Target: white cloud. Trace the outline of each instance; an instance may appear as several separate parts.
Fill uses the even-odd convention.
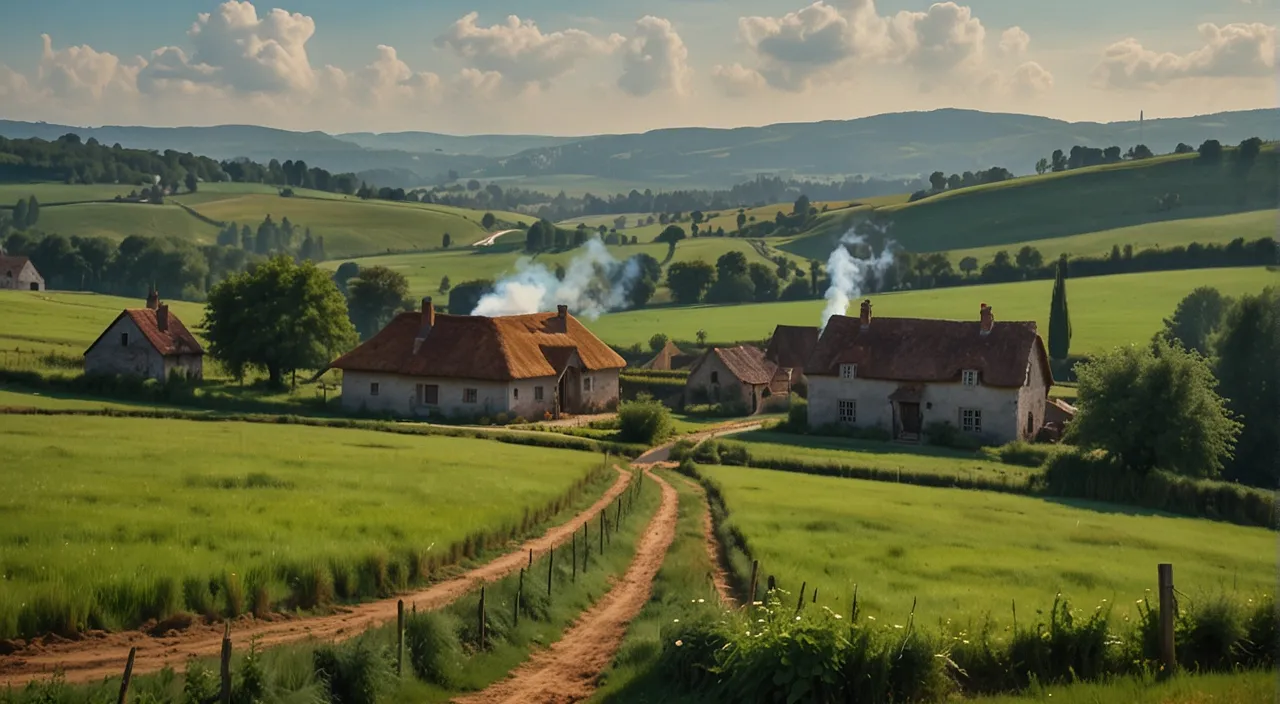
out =
[[[1234,23],[1221,26],[1207,22],[1198,28],[1204,43],[1200,48],[1185,54],[1155,51],[1144,47],[1138,39],[1130,37],[1106,48],[1096,73],[1103,84],[1113,88],[1155,87],[1190,78],[1252,78],[1274,76],[1276,55],[1276,27],[1260,23]]]
[[[552,80],[572,71],[578,63],[592,57],[611,54],[623,44],[624,38],[616,34],[603,39],[579,29],[570,29],[544,34],[534,22],[510,15],[504,24],[482,27],[477,24],[479,13],[472,12],[455,22],[448,32],[436,39],[437,46],[453,50],[458,56],[470,62],[472,69],[500,74],[502,78],[521,84],[549,85]]]
[[[1002,32],[999,44],[1000,52],[1006,56],[1021,56],[1027,53],[1030,42],[1030,36],[1020,26],[1014,26],[1008,28]]]
[[[42,34],[43,48],[35,86],[37,91],[47,91],[53,98],[73,102],[83,102],[99,100],[106,95],[116,93],[128,94],[136,93],[136,80],[139,72],[147,63],[139,58],[127,64],[111,53],[97,51],[86,45],[69,47],[58,50],[53,49],[52,38],[47,34]]]
[[[284,92],[307,91],[314,87],[316,78],[307,55],[306,44],[315,33],[315,22],[311,17],[275,8],[260,18],[252,3],[230,0],[220,5],[214,13],[201,13],[188,34],[195,48],[191,63],[214,68],[209,75],[234,90],[245,92]]]
[[[766,84],[765,78],[756,70],[747,68],[738,63],[728,65],[718,65],[713,68],[711,78],[724,94],[730,97],[745,97],[756,93],[765,88]]]
[[[805,90],[814,74],[851,58],[853,51],[850,21],[834,7],[819,0],[806,8],[777,18],[756,16],[741,18],[739,22],[740,33],[745,42],[758,54],[761,61],[759,73],[772,87],[793,91]]]
[[[688,92],[692,71],[688,65],[688,50],[682,39],[669,20],[652,16],[646,16],[636,22],[635,35],[622,46],[621,52],[623,72],[618,81],[618,87],[629,94],[640,97],[665,90],[682,96]]]

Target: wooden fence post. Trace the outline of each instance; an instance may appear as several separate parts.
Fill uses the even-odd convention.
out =
[[[804,602],[804,597],[807,585],[807,581],[802,582],[802,586],[799,594],[798,603],[796,611],[798,613],[802,610]]]
[[[228,621],[225,625],[221,651],[220,674],[220,704],[230,704],[231,700],[232,681],[231,676],[231,666],[232,644],[230,636],[230,622]]]
[[[818,596],[818,589],[816,586],[812,594],[812,603],[816,604],[816,603]]]
[[[478,612],[479,626],[479,637],[480,649],[484,651],[486,639],[486,618],[485,603],[486,591],[484,586],[482,586],[480,596]]]
[[[858,619],[858,585],[855,584],[852,600],[850,623],[856,623]]]
[[[605,520],[604,513],[603,510],[600,514],[599,531],[599,553],[602,557],[604,550],[605,542]]]
[[[622,500],[620,496],[617,502],[617,506],[615,520],[615,531],[620,530],[620,525],[622,510]]]
[[[1160,620],[1160,656],[1166,675],[1172,675],[1176,667],[1174,633],[1174,628],[1176,612],[1173,577],[1173,564],[1163,563],[1158,565],[1158,573]]]
[[[118,704],[125,704],[129,687],[136,654],[136,647],[131,647],[128,656],[122,680],[121,687],[118,698]]]
[[[397,607],[397,677],[402,676],[403,666],[405,622],[405,613],[403,600],[399,600]]]
[[[582,571],[585,576],[588,569],[590,553],[589,519],[584,525],[584,557],[582,567]]]
[[[518,626],[519,621],[520,607],[522,599],[524,577],[525,573],[525,569],[521,568],[519,575],[518,586],[516,597],[514,601],[514,608],[513,625]]]
[[[751,576],[748,591],[747,607],[753,606],[755,602],[756,588],[758,573],[758,569],[759,565],[758,560],[753,560]]]
[[[532,569],[531,568],[533,563],[534,552],[532,548],[529,551],[528,564],[528,568]]]
[[[578,565],[577,560],[577,551],[576,547],[577,543],[576,538],[576,531],[572,534],[571,549],[572,570],[571,579],[571,583],[576,583],[576,577]]]
[[[547,589],[548,598],[552,593],[553,566],[554,564],[554,548],[552,548],[548,554],[548,566]]]

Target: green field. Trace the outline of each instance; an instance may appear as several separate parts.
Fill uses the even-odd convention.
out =
[[[59,353],[74,356],[82,354],[85,350],[125,308],[141,308],[146,301],[90,293],[68,292],[46,292],[0,291],[0,353],[16,350]],[[188,328],[195,332],[203,316],[203,306],[197,303],[167,301],[171,309]]]
[[[1000,623],[1009,623],[1014,601],[1024,623],[1032,623],[1037,609],[1048,609],[1058,593],[1083,610],[1114,603],[1116,618],[1132,613],[1132,605],[1155,588],[1157,563],[1174,562],[1178,588],[1189,600],[1224,591],[1238,593],[1242,599],[1274,592],[1276,559],[1274,532],[1196,519],[1167,517],[1118,506],[1055,501],[991,492],[933,488],[726,467],[708,467],[703,470],[722,487],[731,523],[745,535],[764,575],[776,575],[781,586],[795,594],[803,581],[819,591],[819,602],[846,613],[855,583],[864,612],[895,624],[905,624],[914,598],[919,600],[915,618],[921,623],[980,621],[987,613]]]
[[[1171,314],[1182,297],[1199,286],[1214,286],[1229,296],[1257,292],[1267,286],[1280,284],[1280,274],[1261,268],[1227,268],[1120,275],[1074,279],[1067,283],[1073,329],[1071,353],[1088,354],[1115,346],[1147,340],[1161,328],[1162,320]],[[674,339],[693,340],[698,330],[705,330],[711,342],[767,339],[777,324],[817,325],[824,303],[818,300],[780,303],[645,309],[606,315],[591,325],[593,331],[609,343],[619,345],[644,344],[655,332],[663,332]],[[981,302],[993,306],[997,321],[1036,320],[1042,335],[1046,334],[1053,281],[1047,280],[873,295],[875,314],[888,317],[916,317],[977,320]]]
[[[1240,237],[1250,242],[1276,235],[1280,211],[1269,209],[1213,217],[1163,221],[1066,237],[1040,240],[1031,243],[1050,261],[1065,253],[1072,257],[1109,255],[1113,247],[1132,245],[1135,251],[1147,249],[1164,249],[1196,243],[1204,244],[1215,243],[1224,244]],[[991,261],[997,251],[1005,250],[1014,255],[1021,244],[955,250],[947,253],[954,266],[965,256],[974,256],[981,264]]]
[[[7,416],[0,426],[0,439],[9,462],[25,469],[0,476],[0,542],[6,546],[0,559],[0,638],[70,626],[124,627],[186,609],[199,613],[209,608],[208,584],[243,582],[247,595],[263,589],[275,604],[297,595],[297,580],[315,576],[339,597],[377,593],[424,577],[430,561],[449,563],[451,547],[471,535],[528,527],[528,509],[541,509],[563,495],[600,463],[593,454],[519,446],[482,440],[400,435],[370,431],[224,422],[86,417]]]
[[[43,231],[67,236],[104,237],[117,242],[131,235],[155,237],[174,237],[200,244],[216,244],[218,228],[198,219],[178,206],[171,204],[159,205],[135,203],[83,203],[42,208],[38,227]]]
[[[24,391],[10,391],[0,384],[0,408],[32,408],[52,410],[97,410],[101,409],[122,410],[144,410],[155,408],[152,404],[104,401]],[[0,352],[0,358],[4,354]]]
[[[0,184],[0,208],[11,208],[18,200],[34,196],[42,206],[60,203],[78,203],[92,201],[112,200],[118,195],[123,197],[136,190],[137,186],[111,184],[75,185],[42,182],[40,183],[18,184],[8,183]]]
[[[965,700],[973,704],[1028,704],[1035,701],[1044,704],[1255,704],[1274,701],[1278,693],[1276,674],[1262,670],[1233,674],[1181,675],[1175,679],[1164,681],[1152,678],[1123,679],[1105,683],[1087,683],[1043,688],[1037,692],[1020,695],[981,697]]]

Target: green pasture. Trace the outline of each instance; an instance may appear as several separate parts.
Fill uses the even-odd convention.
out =
[[[1135,251],[1150,249],[1167,249],[1194,243],[1207,244],[1211,243],[1224,244],[1238,238],[1251,242],[1276,235],[1280,214],[1275,208],[1220,216],[1161,221],[1073,236],[1040,240],[1027,243],[1037,248],[1049,262],[1064,253],[1073,257],[1109,255],[1115,246],[1123,250],[1126,245],[1132,245]],[[956,250],[947,253],[954,267],[966,256],[974,256],[981,265],[991,261],[999,250],[1006,250],[1013,256],[1023,243]]]
[[[1156,515],[1142,509],[1084,502],[1056,501],[1000,493],[924,487],[727,467],[708,467],[703,470],[721,486],[732,525],[744,534],[763,574],[776,576],[781,587],[796,595],[802,582],[819,591],[818,603],[847,614],[855,584],[862,612],[891,624],[906,625],[914,599],[918,624],[947,622],[958,630],[979,625],[986,615],[1001,624],[1011,624],[1015,603],[1020,623],[1034,624],[1037,610],[1047,610],[1059,593],[1078,609],[1113,608],[1115,618],[1136,617],[1135,600],[1153,596],[1158,562],[1172,562],[1182,599],[1195,600],[1226,591],[1243,599],[1274,593],[1276,564],[1275,535],[1271,531],[1203,520]]]
[[[203,221],[174,204],[159,205],[138,203],[81,203],[61,206],[42,207],[38,228],[43,231],[67,236],[104,237],[117,242],[131,235],[155,237],[174,237],[200,244],[216,244],[218,228]]]
[[[0,291],[0,354],[17,350],[79,356],[125,308],[141,308],[146,304],[142,298],[134,299],[80,292],[48,292]],[[203,316],[203,305],[196,303],[166,300],[172,311],[194,333]]]
[[[37,183],[10,183],[0,184],[0,208],[12,208],[18,200],[35,196],[42,207],[42,218],[44,215],[43,206],[62,203],[78,203],[94,201],[112,200],[117,196],[126,196],[140,187],[124,184],[68,185],[60,183],[41,182]]]
[[[1088,354],[1120,345],[1147,341],[1159,328],[1185,295],[1199,286],[1215,286],[1228,296],[1256,292],[1269,285],[1280,284],[1280,274],[1260,267],[1173,271],[1073,279],[1067,284],[1073,330],[1072,353]],[[609,343],[620,345],[643,344],[656,332],[663,332],[674,339],[693,340],[699,330],[705,330],[710,341],[766,340],[777,324],[818,325],[824,301],[803,301],[727,306],[699,306],[646,309],[609,314],[590,325],[594,332]],[[870,295],[876,315],[888,317],[921,317],[976,321],[981,303],[992,305],[997,321],[1036,320],[1042,335],[1046,334],[1053,281],[1047,280]]]
[[[344,580],[380,578],[398,586],[424,577],[427,564],[449,563],[451,548],[470,536],[528,528],[529,512],[552,504],[600,463],[593,454],[459,438],[396,435],[371,431],[281,425],[67,416],[8,416],[0,426],[0,438],[10,462],[25,469],[0,476],[0,540],[6,547],[0,558],[0,638],[66,624],[118,628],[182,610],[201,612],[208,594],[201,585],[243,583],[249,595],[264,590],[274,604],[296,588],[298,575],[315,576],[341,597],[343,590],[384,591],[377,585],[342,584]]]
[[[0,408],[33,408],[49,410],[98,410],[102,409],[119,410],[147,410],[155,407],[151,404],[109,401],[105,401],[26,391],[9,390],[0,385]],[[1,359],[4,352],[0,352]]]
[[[1029,704],[1033,702],[1044,704],[1250,704],[1274,701],[1278,692],[1276,674],[1264,670],[1227,674],[1182,675],[1176,678],[1162,681],[1155,678],[1131,678],[1101,683],[1084,683],[1043,688],[1021,695],[1009,695],[973,698],[968,700],[972,704]]]

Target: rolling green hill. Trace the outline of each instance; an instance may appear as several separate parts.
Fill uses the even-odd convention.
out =
[[[216,242],[218,228],[193,216],[178,206],[172,204],[158,205],[135,203],[78,203],[42,208],[38,227],[46,232],[69,236],[94,237],[101,236],[117,242],[131,235],[158,237],[174,236],[200,244],[212,244]]]
[[[47,352],[73,356],[81,354],[125,308],[138,308],[146,305],[144,300],[87,293],[7,291],[0,291],[0,352],[17,350]],[[196,330],[203,316],[203,304],[166,300],[174,314],[194,333],[199,334]]]

